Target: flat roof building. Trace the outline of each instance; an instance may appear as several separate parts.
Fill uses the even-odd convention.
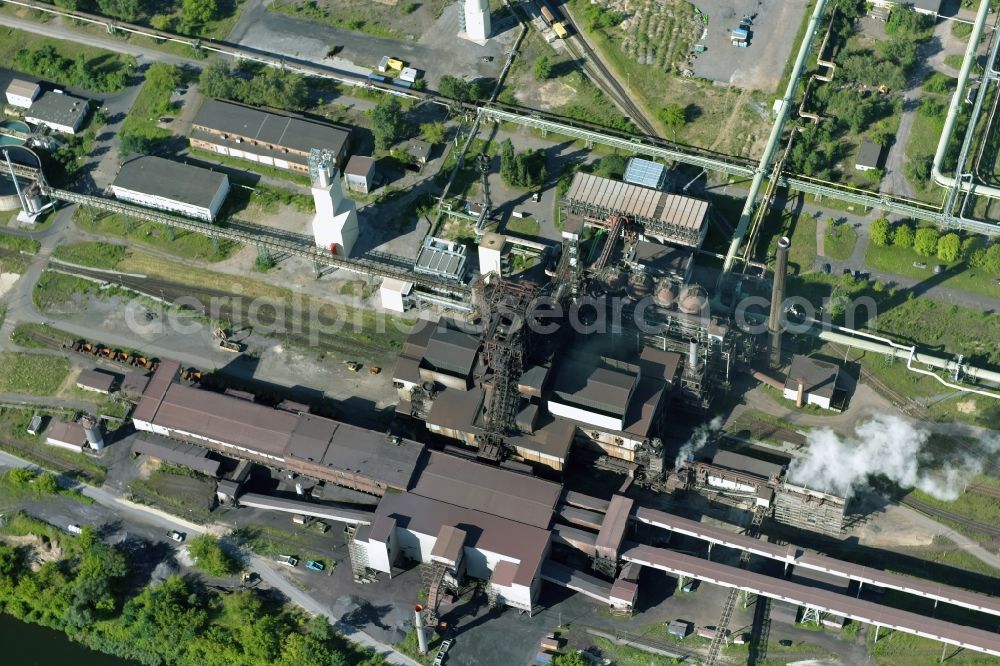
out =
[[[694,253],[691,249],[679,247],[667,244],[644,241],[640,240],[631,245],[630,250],[626,258],[626,262],[635,268],[644,271],[654,278],[666,277],[681,283],[689,281],[692,269]]]
[[[465,278],[466,273],[467,247],[461,243],[431,236],[426,236],[418,253],[414,267],[416,272],[450,280],[461,281]]]
[[[167,211],[210,222],[215,220],[229,191],[229,182],[226,174],[153,156],[138,156],[127,160],[122,165],[111,188],[117,199],[151,208]]]
[[[653,189],[661,189],[665,183],[666,177],[666,168],[663,164],[650,160],[633,156],[629,161],[623,178],[625,182]]]
[[[801,355],[794,355],[784,388],[783,394],[786,399],[795,400],[798,406],[805,404],[813,404],[828,410],[834,408],[837,389],[840,366]]]
[[[70,135],[74,135],[81,127],[88,113],[89,107],[89,100],[58,92],[50,91],[44,93],[32,103],[30,108],[25,113],[25,121],[31,124],[45,126],[55,131]]]
[[[353,155],[349,160],[344,171],[345,178],[348,189],[368,193],[372,186],[375,174],[375,162],[373,158],[369,156]]]
[[[16,78],[11,80],[5,91],[6,99],[8,104],[25,109],[29,108],[41,92],[41,88],[38,83]]]
[[[343,169],[349,142],[350,131],[344,128],[281,112],[260,109],[217,99],[206,99],[192,123],[191,140],[192,147],[226,156],[234,157],[305,174],[309,173],[308,158],[312,149],[327,151],[332,155],[333,167]]]
[[[662,241],[699,248],[707,233],[708,202],[690,197],[672,194],[582,172],[577,172],[565,197],[565,205],[570,213],[578,214],[591,219],[604,221],[614,215],[622,215],[643,226],[643,235]]]
[[[866,136],[862,140],[856,159],[855,166],[856,170],[863,171],[869,171],[878,168],[878,164],[881,156],[881,147]]]
[[[110,393],[118,379],[118,375],[98,369],[84,369],[79,374],[76,380],[76,386],[84,390],[92,391],[106,394]]]

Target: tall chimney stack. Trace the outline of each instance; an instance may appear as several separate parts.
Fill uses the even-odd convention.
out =
[[[783,304],[785,297],[785,287],[790,241],[788,237],[781,237],[778,242],[773,281],[773,288],[768,327],[770,342],[770,367],[775,368],[781,367],[781,347]]]
[[[419,603],[415,607],[415,625],[418,641],[418,649],[420,654],[426,654],[428,651],[428,644],[424,621],[422,615],[423,608]]]

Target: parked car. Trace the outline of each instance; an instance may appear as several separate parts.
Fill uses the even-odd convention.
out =
[[[700,581],[696,580],[691,580],[682,587],[682,592],[689,593],[694,591],[698,589]]]
[[[912,264],[914,268],[923,269],[927,268],[927,264],[923,262],[917,261],[916,261]]]
[[[535,202],[539,202],[540,200],[540,196],[541,196],[540,192],[533,192],[532,195],[532,201]]]
[[[446,639],[441,643],[440,650],[441,653],[447,653],[453,643],[453,639]]]
[[[291,567],[296,567],[299,561],[296,557],[288,555],[279,555],[276,559],[277,562],[285,565]]]
[[[843,272],[843,275],[853,275],[853,269],[849,268],[844,268],[842,272]]]
[[[783,647],[790,647],[793,645],[793,641],[788,639],[783,639],[779,641],[779,645]]]
[[[67,527],[67,531],[72,534],[78,535],[82,534],[82,526],[75,524],[69,524]]]
[[[177,531],[171,531],[169,534],[170,539],[174,541],[179,543],[185,541],[186,535]]]
[[[309,560],[305,565],[308,569],[316,571],[323,571],[325,568],[323,563],[317,561]]]
[[[830,263],[823,263],[821,269],[822,273],[827,274],[827,275],[831,274],[832,268]]]

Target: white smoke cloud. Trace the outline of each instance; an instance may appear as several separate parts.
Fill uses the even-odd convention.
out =
[[[706,444],[709,439],[713,434],[721,429],[723,422],[722,417],[716,416],[710,422],[699,425],[692,434],[691,438],[681,447],[675,460],[674,468],[677,469]]]
[[[904,488],[917,488],[941,500],[955,500],[974,475],[980,473],[991,456],[1000,451],[1000,439],[981,438],[977,449],[957,446],[945,453],[943,462],[941,451],[930,451],[927,445],[931,432],[896,416],[880,415],[856,425],[854,437],[841,437],[828,428],[812,430],[807,437],[808,451],[804,457],[793,460],[789,467],[788,476],[791,482],[821,491],[833,493],[846,497],[867,484],[869,478],[882,475]]]

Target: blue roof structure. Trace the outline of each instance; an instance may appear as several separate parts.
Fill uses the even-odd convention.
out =
[[[624,176],[624,181],[630,183],[659,190],[662,187],[666,174],[665,166],[657,162],[637,157],[631,159],[628,164]]]
[[[744,39],[744,40],[748,38],[748,31],[745,29],[733,29],[732,32],[732,37],[735,39]]]

